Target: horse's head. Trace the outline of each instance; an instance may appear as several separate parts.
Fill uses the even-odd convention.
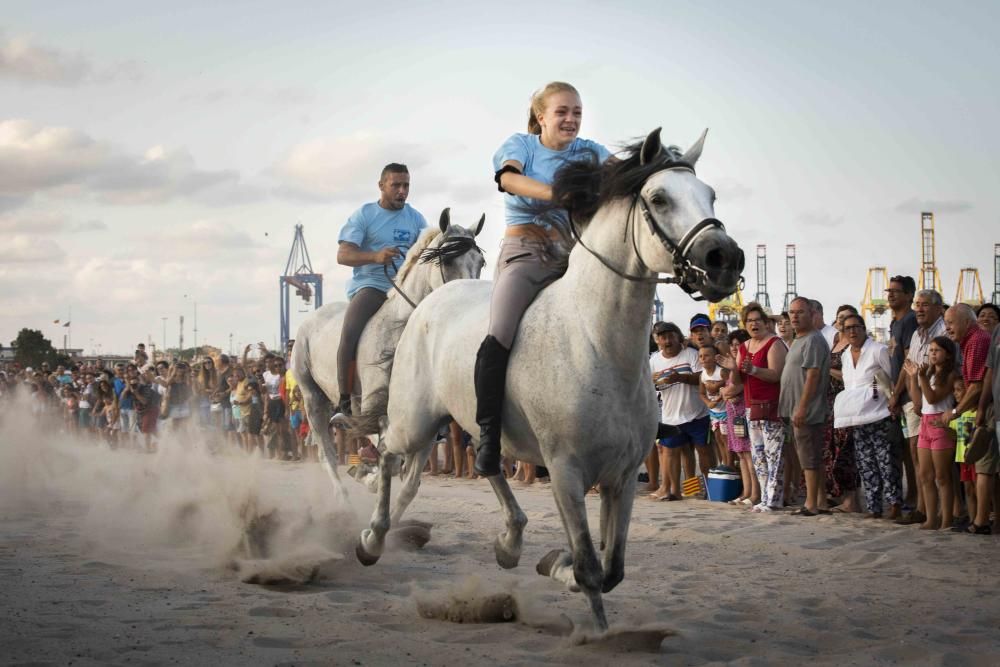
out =
[[[638,168],[652,171],[635,195],[639,213],[649,234],[637,234],[637,249],[643,262],[655,272],[672,274],[680,286],[690,294],[700,293],[704,298],[714,302],[733,294],[740,286],[745,260],[743,252],[714,215],[715,191],[696,177],[694,167],[702,151],[707,129],[691,148],[683,154],[675,147],[663,147],[660,140],[660,128],[647,136],[638,152]]]
[[[485,220],[484,213],[476,225],[468,228],[451,224],[449,208],[445,208],[441,213],[439,224],[441,232],[428,247],[421,252],[419,262],[424,263],[433,263],[441,269],[433,274],[432,282],[436,288],[446,282],[459,279],[474,279],[479,277],[485,265],[485,257],[474,239],[482,230]]]

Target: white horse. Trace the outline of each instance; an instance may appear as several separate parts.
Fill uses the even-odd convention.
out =
[[[446,208],[441,214],[439,227],[426,229],[411,248],[395,278],[395,283],[406,298],[394,290],[366,325],[358,345],[358,376],[363,396],[351,398],[355,414],[365,406],[364,396],[383,395],[387,389],[393,353],[407,321],[417,305],[432,291],[453,280],[479,277],[485,261],[474,239],[481,231],[486,218],[484,214],[475,227],[467,229],[450,223],[450,211]],[[331,397],[339,397],[337,355],[346,303],[332,303],[318,309],[298,327],[292,354],[291,368],[302,393],[305,411],[311,428],[311,437],[318,438],[323,449],[325,463],[341,501],[347,498],[337,473],[337,451],[327,426],[331,416]]]
[[[641,143],[631,146],[623,160],[606,164],[571,164],[559,172],[553,187],[556,201],[570,212],[571,227],[583,226],[563,277],[542,291],[523,316],[510,357],[502,422],[502,450],[507,457],[546,466],[571,552],[551,551],[535,569],[587,594],[598,629],[608,628],[601,595],[623,580],[625,545],[640,465],[656,436],[658,409],[648,369],[649,318],[656,282],[677,282],[687,291],[717,302],[737,289],[744,262],[743,253],[713,214],[714,191],[693,173],[706,135],[685,153],[661,146],[658,128]],[[390,523],[389,498],[391,475],[400,457],[412,457],[418,474],[438,427],[450,417],[475,434],[474,360],[489,321],[491,282],[462,280],[435,291],[414,311],[396,349],[389,390],[378,495],[370,527],[362,533],[355,553],[366,566],[378,561]],[[506,529],[495,541],[496,560],[504,569],[518,565],[526,519],[502,474],[489,478],[505,515]],[[585,508],[585,493],[596,484],[601,488],[601,549],[605,549],[603,568],[591,539]],[[413,494],[404,488],[391,515],[397,521]]]

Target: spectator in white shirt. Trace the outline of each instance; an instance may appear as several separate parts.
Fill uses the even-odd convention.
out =
[[[842,327],[850,345],[842,352],[842,367],[844,390],[837,395],[834,407],[834,428],[854,428],[854,441],[859,470],[863,481],[867,513],[864,518],[883,518],[883,502],[890,507],[888,519],[898,519],[901,511],[901,461],[893,451],[889,428],[891,417],[885,392],[891,385],[891,365],[888,347],[867,337],[865,322],[861,316],[852,314],[843,319]]]

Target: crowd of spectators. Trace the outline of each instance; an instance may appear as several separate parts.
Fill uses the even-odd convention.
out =
[[[213,451],[257,452],[270,459],[318,461],[318,448],[307,443],[308,424],[303,416],[302,397],[292,374],[286,370],[286,359],[259,344],[257,358],[250,358],[251,346],[247,346],[240,360],[225,354],[196,358],[191,362],[175,359],[150,362],[143,344],[139,344],[131,361],[108,365],[98,360],[54,367],[44,362],[36,368],[8,364],[0,373],[0,395],[8,401],[23,394],[40,428],[103,442],[113,449],[124,448],[155,452],[161,439],[173,436],[179,442],[203,441]]]
[[[886,291],[892,319],[886,343],[878,342],[862,316],[851,304],[838,307],[832,323],[826,323],[821,303],[804,297],[795,298],[781,315],[773,315],[754,302],[743,308],[738,330],[699,314],[690,321],[687,338],[672,321],[653,325],[650,370],[661,405],[661,423],[674,427],[670,436],[658,440],[647,460],[649,500],[681,500],[685,479],[707,476],[709,470],[740,475],[743,492],[730,502],[755,513],[786,511],[805,517],[836,513],[862,513],[864,517],[919,525],[923,529],[988,534],[1000,530],[1000,493],[995,411],[1000,392],[994,371],[1000,363],[1000,308],[992,304],[947,306],[936,290],[916,290],[912,277],[895,276]]]
[[[687,335],[673,322],[656,322],[652,328],[650,370],[661,405],[660,421],[673,433],[653,444],[644,466],[649,500],[674,501],[699,493],[685,493],[685,481],[701,477],[700,491],[712,470],[738,475],[743,492],[729,502],[755,513],[788,511],[797,516],[857,512],[868,518],[985,535],[1000,530],[1000,465],[995,432],[986,448],[973,446],[979,431],[995,430],[995,403],[1000,401],[1000,376],[993,374],[1000,361],[1000,308],[992,304],[947,306],[935,290],[917,290],[911,277],[895,276],[886,291],[892,319],[887,342],[878,342],[854,306],[841,305],[827,324],[821,303],[799,296],[779,316],[752,302],[742,310],[738,329],[700,314],[690,320]],[[0,399],[23,394],[41,428],[74,434],[115,447],[155,452],[163,436],[175,435],[184,443],[199,438],[214,451],[240,451],[272,459],[319,461],[319,448],[310,442],[301,393],[284,357],[259,345],[254,359],[249,345],[239,359],[222,354],[194,359],[150,362],[141,344],[129,363],[26,367],[9,364],[0,372]],[[425,472],[474,479],[472,439],[453,422],[442,430]],[[528,485],[548,476],[543,467],[505,459],[505,474]],[[352,453],[377,457],[374,448],[337,436],[339,463],[347,463]]]

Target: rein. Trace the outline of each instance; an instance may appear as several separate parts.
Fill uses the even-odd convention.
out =
[[[474,238],[466,237],[457,237],[443,241],[437,246],[424,249],[421,253],[418,260],[420,264],[435,263],[439,268],[443,284],[446,282],[443,268],[444,264],[465,254],[473,249],[482,254],[482,250],[476,243]],[[388,272],[388,265],[383,265],[383,271],[391,286],[412,308],[416,309],[417,305],[397,284]]]
[[[607,260],[584,243],[573,219],[572,212],[569,212],[569,226],[574,239],[589,253],[614,274],[628,281],[650,284],[677,284],[695,300],[705,300],[703,295],[694,295],[695,289],[688,284],[697,277],[707,277],[707,271],[693,264],[688,256],[697,238],[708,229],[718,229],[725,231],[724,223],[714,218],[707,218],[699,222],[686,232],[679,243],[674,243],[658,226],[643,197],[637,191],[629,208],[625,233],[626,237],[631,236],[632,245],[637,259],[646,271],[653,273],[653,277],[629,274],[612,266]],[[638,251],[635,235],[634,215],[637,204],[640,208],[642,216],[650,232],[670,253],[674,261],[674,274],[665,278],[659,278],[643,261]],[[695,174],[693,166],[683,162],[671,162],[663,170],[685,170]]]

